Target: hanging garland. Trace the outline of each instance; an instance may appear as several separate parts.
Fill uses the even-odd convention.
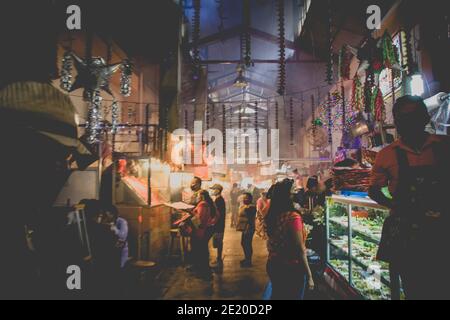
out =
[[[383,36],[381,42],[382,40],[382,44],[383,63],[385,67],[390,69],[399,68],[400,66],[399,64],[397,51],[394,46],[393,41],[389,33],[386,31]]]
[[[112,125],[111,132],[112,134],[116,134],[118,132],[119,118],[119,114],[120,110],[119,105],[117,101],[114,101],[111,107],[111,111]]]
[[[327,110],[328,130],[328,141],[330,145],[332,144],[333,140],[333,129],[332,110],[332,97],[330,91],[328,94],[327,106]]]
[[[294,104],[292,96],[290,99],[289,120],[290,118],[290,138],[291,146],[295,145],[294,144],[295,133],[294,130]]]
[[[227,142],[226,129],[226,109],[225,105],[222,105],[222,125],[223,143],[223,153],[226,154],[226,146]]]
[[[208,103],[206,106],[206,114],[205,118],[207,119],[205,119],[206,125],[206,130],[209,130],[210,128],[210,106]]]
[[[259,109],[257,100],[255,103],[255,128],[256,136],[257,142],[256,140],[257,148],[257,152],[259,155]]]
[[[67,50],[64,54],[62,61],[60,84],[61,89],[65,90],[66,91],[70,91],[72,87],[72,71],[73,67],[72,54],[71,50]]]
[[[193,8],[194,10],[192,20],[192,50],[193,72],[193,79],[197,81],[200,77],[200,72],[201,68],[200,63],[200,49],[199,45],[201,28],[201,0],[193,0]]]
[[[373,110],[373,114],[375,118],[375,121],[381,122],[385,122],[384,121],[386,117],[385,106],[383,96],[380,88],[378,86],[376,87],[375,87],[371,97],[371,109]]]
[[[128,97],[131,96],[131,81],[133,69],[133,66],[130,60],[131,59],[124,59],[121,66],[121,76],[120,87],[121,93],[124,97]]]
[[[279,62],[278,89],[277,93],[281,96],[285,94],[286,88],[286,53],[285,30],[285,5],[284,0],[278,0],[277,3],[278,24],[278,28],[279,34],[278,33],[279,45]]]
[[[358,113],[353,107],[352,104],[342,99],[342,94],[336,91],[330,94],[330,98],[325,102],[318,106],[319,116],[316,120],[316,125],[326,128],[327,130],[338,131],[336,132],[342,131],[346,132],[350,129],[355,122],[357,117]],[[330,116],[329,111],[331,111],[331,123],[330,120]]]
[[[88,138],[88,142],[91,144],[97,143],[99,142],[100,134],[102,127],[102,117],[101,112],[102,102],[103,98],[101,97],[100,90],[93,90],[91,97],[90,107],[88,111],[88,120],[86,126],[86,130]]]
[[[188,111],[186,108],[184,111],[184,128],[187,132],[189,129],[189,121],[188,116],[189,118]]]
[[[275,129],[279,130],[279,109],[278,100],[275,104]]]
[[[364,88],[358,76],[355,76],[353,81],[352,94],[352,103],[351,103],[354,110],[357,111],[362,112],[364,108]]]
[[[333,43],[332,34],[332,14],[331,1],[329,0],[328,3],[328,51],[329,49],[328,55],[328,59],[326,73],[326,82],[331,85],[333,82],[333,52],[332,41]]]
[[[305,125],[305,116],[304,103],[304,99],[303,94],[302,92],[301,99],[301,127],[303,128]]]
[[[244,63],[247,68],[250,68],[252,65],[252,59],[251,54],[252,56],[251,41],[251,35],[249,31],[249,30],[251,26],[251,7],[250,0],[244,0],[243,9],[243,17],[244,31],[242,37],[243,37],[242,42],[242,44],[244,47],[242,52],[244,52]]]

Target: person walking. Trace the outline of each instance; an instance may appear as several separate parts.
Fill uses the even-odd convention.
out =
[[[256,208],[253,203],[253,198],[252,194],[248,193],[244,193],[242,197],[242,205],[239,210],[239,214],[237,227],[237,231],[242,232],[241,244],[244,252],[245,258],[241,263],[241,267],[246,268],[251,267],[252,265],[253,247],[252,247],[255,230]]]
[[[302,219],[300,214],[294,210],[294,206],[291,197],[291,192],[293,181],[286,179],[285,181],[277,183],[272,189],[269,197],[271,200],[271,205],[265,220],[268,237],[267,245],[269,254],[267,265],[267,271],[272,284],[272,300],[303,300],[306,286],[312,291],[315,286],[307,256],[306,241],[307,236]]]

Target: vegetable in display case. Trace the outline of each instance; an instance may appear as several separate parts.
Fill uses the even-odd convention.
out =
[[[327,199],[326,225],[327,229],[327,264],[344,279],[346,283],[364,299],[377,300],[388,300],[400,296],[400,292],[391,292],[391,277],[388,263],[376,260],[378,247],[381,240],[382,227],[385,219],[389,214],[389,210],[366,198],[359,197],[335,195]]]

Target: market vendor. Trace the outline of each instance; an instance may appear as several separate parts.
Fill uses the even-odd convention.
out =
[[[380,259],[388,262],[399,271],[407,298],[412,299],[449,299],[449,256],[448,252],[449,234],[449,211],[446,197],[448,192],[450,149],[450,139],[445,136],[430,135],[424,131],[431,118],[421,97],[406,96],[399,99],[394,106],[393,113],[398,132],[401,138],[380,152],[373,168],[370,191],[371,198],[392,210],[391,216],[386,220],[383,230],[383,235],[378,254]],[[388,186],[393,199],[386,196],[381,190]]]

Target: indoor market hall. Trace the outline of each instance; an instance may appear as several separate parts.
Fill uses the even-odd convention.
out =
[[[168,315],[210,317],[219,303],[229,312],[276,317],[278,311],[305,310],[299,303],[312,300],[365,301],[450,300],[450,209],[448,198],[450,175],[450,29],[448,1],[396,0],[0,0],[0,185],[0,300],[142,300],[154,302],[147,310],[166,309]]]

